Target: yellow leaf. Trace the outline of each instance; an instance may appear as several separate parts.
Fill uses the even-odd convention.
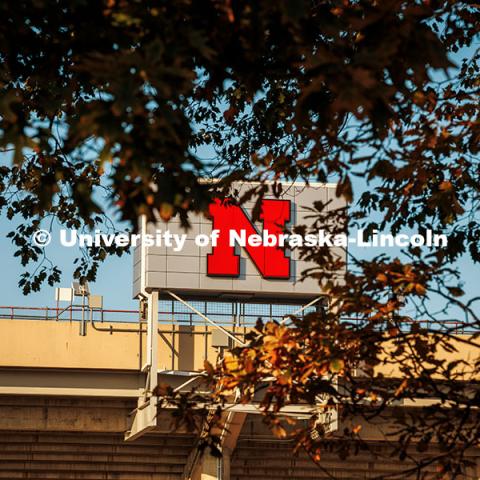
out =
[[[331,373],[338,373],[344,369],[345,365],[344,361],[341,359],[334,359],[330,361],[329,369],[330,368]]]
[[[164,202],[160,205],[160,217],[165,221],[169,221],[173,215],[174,211],[174,206],[168,203]]]
[[[407,387],[408,386],[408,382],[405,378],[397,389],[396,388],[395,395],[396,397],[400,395]]]
[[[215,371],[213,366],[212,365],[208,360],[205,360],[204,363],[204,369],[207,373],[209,375],[213,375]]]
[[[439,188],[440,191],[444,191],[451,190],[453,187],[451,182],[449,181],[444,181],[440,183]]]
[[[382,283],[387,283],[388,279],[386,275],[382,273],[378,273],[376,277],[377,281],[381,282]]]
[[[362,427],[361,425],[357,425],[353,427],[352,432],[355,434],[357,434],[361,431]]]
[[[280,425],[276,424],[277,425],[273,425],[272,430],[274,435],[279,438],[285,438],[287,435],[287,433],[285,429]]]
[[[418,295],[422,295],[422,296],[426,294],[426,288],[421,284],[417,283],[416,285],[415,283],[415,290]]]

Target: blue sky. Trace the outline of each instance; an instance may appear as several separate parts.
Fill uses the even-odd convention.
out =
[[[35,306],[54,306],[54,300],[55,288],[45,284],[40,291],[24,296],[18,286],[18,281],[23,270],[18,259],[13,257],[15,249],[6,235],[14,226],[3,217],[0,217],[0,248],[2,252],[3,273],[0,279],[0,305]],[[132,255],[127,255],[121,258],[110,256],[100,268],[97,280],[91,287],[92,292],[104,295],[104,302],[105,308],[118,309],[137,309],[137,302],[132,299]],[[47,248],[48,255],[63,271],[62,281],[58,286],[70,287],[74,269],[73,260],[79,252],[74,248],[60,247],[55,240],[56,235],[54,233],[52,242]]]
[[[14,227],[15,223],[11,223],[4,217],[0,217],[0,248],[2,252],[2,267],[3,273],[0,278],[0,306],[33,306],[37,307],[54,306],[54,287],[44,285],[40,291],[24,296],[18,286],[18,281],[23,270],[18,259],[13,257],[15,249],[6,234]],[[121,257],[109,257],[100,267],[96,282],[90,285],[91,292],[104,295],[104,307],[108,309],[137,309],[137,301],[132,299],[132,255],[125,255]],[[50,259],[62,269],[63,275],[60,286],[70,286],[74,269],[73,260],[79,253],[76,248],[68,248],[60,246],[58,242],[58,228],[53,231],[53,241],[47,248],[47,253]],[[480,265],[474,265],[469,256],[464,256],[459,263],[468,296],[476,295],[478,290],[477,283],[480,276]],[[361,249],[355,248],[351,250],[353,254],[366,258],[382,253],[382,249]],[[432,308],[436,309],[441,305],[437,300],[432,300]],[[459,313],[452,310],[445,318],[453,318]],[[387,254],[397,254],[393,249],[387,249]]]

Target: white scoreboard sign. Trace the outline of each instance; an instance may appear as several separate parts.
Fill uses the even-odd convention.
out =
[[[191,229],[183,230],[178,217],[167,222],[159,221],[155,224],[148,224],[143,239],[143,244],[135,249],[133,293],[135,298],[140,294],[142,286],[147,290],[170,290],[189,295],[217,296],[221,294],[228,297],[247,296],[262,298],[296,297],[305,299],[317,296],[322,293],[316,279],[309,278],[300,281],[302,271],[315,265],[298,258],[298,251],[291,243],[287,231],[291,231],[295,225],[312,225],[312,208],[315,201],[327,203],[330,210],[345,206],[344,201],[335,196],[336,185],[326,184],[283,184],[283,194],[278,198],[272,198],[267,195],[262,199],[260,220],[253,223],[252,216],[255,198],[240,206],[227,200],[213,202],[209,209],[210,218],[200,215],[190,216]],[[252,183],[235,184],[235,190],[242,192],[252,187]],[[336,255],[345,256],[345,250],[340,247],[333,247]],[[345,272],[339,272],[340,278]]]

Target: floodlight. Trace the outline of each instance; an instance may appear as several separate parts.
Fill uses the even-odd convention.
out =
[[[63,302],[70,302],[70,304],[73,300],[74,293],[72,288],[56,288],[55,291],[55,300],[58,302],[62,301]]]
[[[88,283],[89,282],[84,282],[86,283],[82,284],[79,282],[75,281],[73,282],[72,283],[72,287],[75,296],[89,296],[90,294]]]
[[[102,309],[103,307],[103,296],[101,295],[92,295],[94,294],[90,295],[89,294],[88,301],[89,308],[94,309]]]

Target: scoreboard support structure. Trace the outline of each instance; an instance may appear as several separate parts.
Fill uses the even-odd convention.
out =
[[[146,360],[142,370],[146,375],[146,384],[132,417],[131,426],[124,439],[131,442],[145,434],[163,428],[160,424],[158,388],[159,379],[169,381],[176,391],[189,392],[206,372],[177,370],[159,371],[158,329],[159,325],[159,299],[169,298],[205,322],[205,335],[215,332],[222,335],[225,345],[246,346],[242,336],[214,319],[215,314],[200,311],[191,300],[206,302],[210,299],[251,299],[252,303],[268,302],[279,305],[288,300],[299,306],[295,311],[279,309],[279,323],[287,324],[291,315],[299,315],[325,300],[326,295],[315,278],[302,278],[302,272],[316,266],[301,257],[298,249],[277,247],[263,242],[259,245],[226,244],[233,229],[239,236],[243,233],[250,235],[282,235],[285,230],[292,231],[298,224],[312,230],[315,225],[312,215],[318,205],[323,205],[326,211],[347,209],[345,202],[335,196],[336,184],[285,184],[280,197],[261,197],[259,220],[253,213],[257,203],[254,198],[242,205],[234,201],[233,195],[241,195],[258,185],[240,182],[232,187],[232,202],[215,200],[209,208],[209,215],[193,214],[189,220],[192,228],[185,232],[180,221],[174,218],[166,223],[158,217],[156,222],[148,223],[145,216],[140,217],[140,230],[143,237],[160,231],[183,236],[185,247],[181,252],[163,245],[151,247],[142,242],[136,250],[134,257],[133,295],[146,305],[147,332],[146,347]],[[244,405],[232,400],[232,404],[225,406],[225,429],[219,433],[224,458],[221,465],[212,459],[203,463],[203,468],[213,472],[217,469],[228,475],[229,456],[233,451],[246,417],[263,413],[256,402]],[[317,405],[289,405],[281,409],[281,414],[301,419],[307,419],[316,414],[326,431],[333,432],[338,426],[338,416],[334,410],[331,416],[323,400],[319,398]],[[198,451],[193,450],[187,461],[183,478],[190,478],[200,462]],[[201,235],[212,238],[215,234],[219,243],[203,248],[194,240]],[[336,248],[335,255],[346,260],[346,251]],[[339,270],[338,278],[341,282],[346,271]],[[170,407],[162,403],[162,410]]]

